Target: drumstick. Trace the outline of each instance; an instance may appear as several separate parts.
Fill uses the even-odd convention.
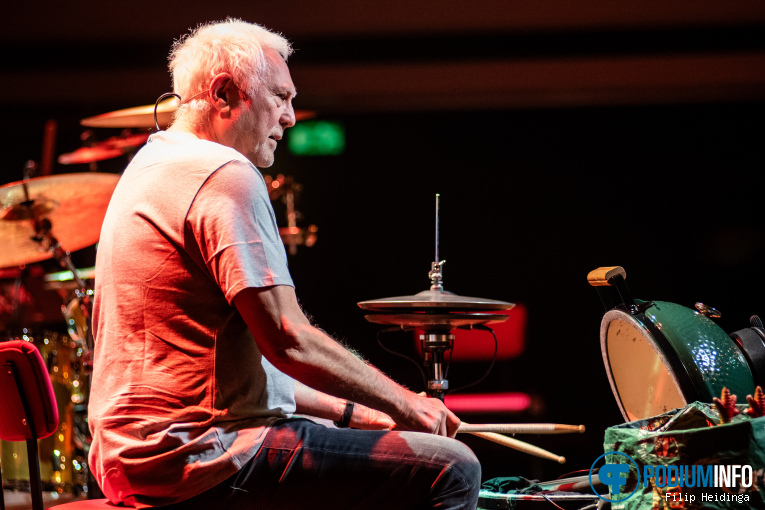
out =
[[[565,463],[566,461],[565,457],[557,455],[535,446],[500,434],[488,432],[470,432],[470,434],[489,440],[508,447],[528,454],[555,461],[561,464]]]
[[[510,434],[553,434],[576,433],[582,433],[586,430],[584,425],[575,425],[544,423],[512,424],[470,424],[462,422],[457,432],[462,433],[487,432]]]

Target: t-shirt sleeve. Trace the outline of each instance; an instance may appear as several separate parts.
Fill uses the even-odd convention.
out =
[[[205,265],[231,305],[237,293],[246,288],[285,285],[294,286],[288,270],[287,258],[263,177],[254,166],[246,162],[234,160],[223,165],[210,176],[202,186],[193,201],[186,219],[186,225],[196,241]]]

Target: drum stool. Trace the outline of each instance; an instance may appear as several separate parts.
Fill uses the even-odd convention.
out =
[[[0,394],[0,439],[8,441],[26,441],[32,503],[32,510],[43,510],[42,490],[37,440],[48,437],[56,431],[59,419],[57,406],[51,380],[41,354],[32,343],[21,340],[0,342],[0,386],[3,390]],[[64,510],[95,510],[117,508],[105,499],[96,499],[73,502],[56,506]],[[3,494],[0,489],[0,508],[4,508]],[[2,485],[2,473],[0,473],[0,485]]]

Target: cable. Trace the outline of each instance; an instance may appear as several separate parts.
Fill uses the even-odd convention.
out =
[[[565,510],[565,509],[554,502],[546,495],[544,494],[540,494],[547,502],[551,504],[557,508],[561,510]]]
[[[413,363],[418,369],[422,377],[424,387],[428,388],[427,387],[427,377],[423,369],[418,362],[410,357],[387,348],[383,344],[381,338],[382,333],[398,331],[408,331],[408,329],[397,327],[392,327],[385,329],[377,331],[377,341],[381,348],[387,352],[394,355],[405,359]]]
[[[160,131],[158,120],[158,107],[160,102],[165,98],[173,96],[177,97],[180,102],[182,99],[180,95],[171,92],[162,94],[156,101],[154,108],[154,119],[156,131]]]
[[[491,372],[495,363],[497,358],[498,348],[498,340],[496,335],[492,329],[484,325],[474,325],[473,328],[478,329],[483,331],[487,331],[491,333],[494,339],[494,352],[493,357],[485,373],[478,380],[456,389],[448,392],[451,394],[461,391],[476,385],[484,381],[488,376]]]

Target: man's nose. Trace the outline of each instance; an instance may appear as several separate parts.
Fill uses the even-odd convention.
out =
[[[280,122],[284,129],[295,126],[296,121],[294,109],[291,102],[288,107],[282,115],[280,121]]]

